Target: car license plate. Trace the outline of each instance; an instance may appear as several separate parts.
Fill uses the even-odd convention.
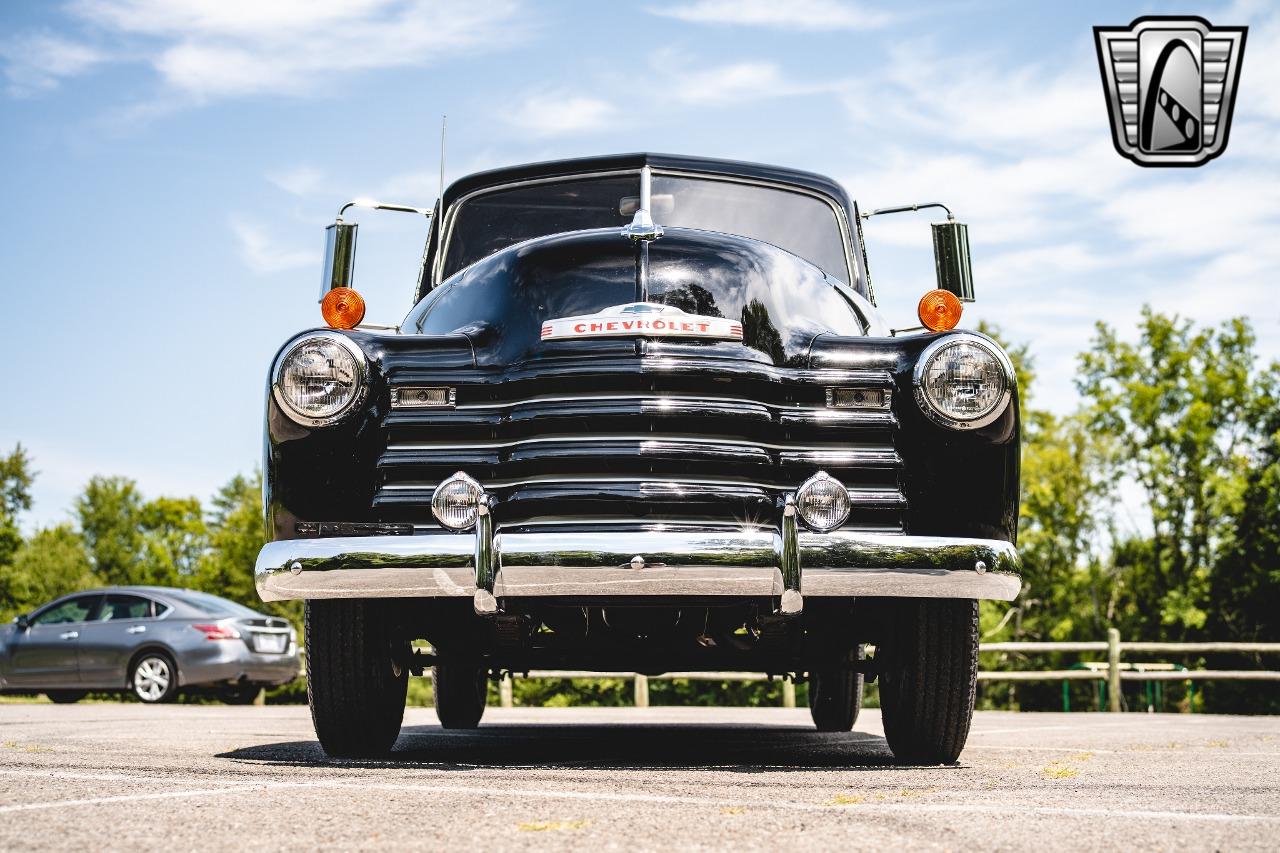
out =
[[[255,648],[257,652],[266,653],[280,653],[284,652],[289,638],[284,634],[257,634],[255,637]]]

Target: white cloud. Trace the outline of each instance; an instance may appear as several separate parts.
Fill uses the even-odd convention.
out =
[[[600,98],[574,94],[564,91],[557,91],[530,95],[522,102],[503,115],[504,120],[533,137],[548,137],[602,130],[617,121],[621,113],[613,104]]]
[[[285,171],[271,174],[267,176],[270,182],[291,195],[302,197],[310,195],[323,187],[325,179],[325,173],[318,169],[305,165],[300,165]]]
[[[702,68],[695,67],[683,57],[665,50],[652,62],[655,72],[671,77],[671,85],[660,88],[663,97],[689,104],[735,104],[764,99],[829,91],[842,85],[838,82],[805,83],[788,78],[776,63],[764,61],[746,61]]]
[[[31,33],[0,42],[0,56],[4,61],[4,73],[9,94],[19,97],[30,96],[56,87],[61,79],[83,73],[107,59],[99,50],[88,45],[45,33]]]
[[[887,26],[895,17],[883,11],[869,9],[860,4],[835,0],[736,0],[696,0],[682,5],[649,8],[652,14],[697,23],[767,27],[781,29],[807,31],[830,30],[865,30]]]
[[[197,99],[277,93],[298,94],[320,91],[333,83],[335,73],[430,65],[461,52],[494,49],[521,37],[523,30],[516,20],[517,0],[469,3],[458,0],[74,0],[67,12],[98,32],[139,48],[170,91]],[[49,80],[72,73],[50,70],[45,75]],[[64,62],[76,63],[76,56],[64,49]],[[81,55],[77,71],[87,67],[88,58]],[[27,62],[19,67],[39,69],[39,63]]]
[[[1276,165],[1280,157],[1280,59],[1280,14],[1269,8],[1263,16],[1214,15],[1225,23],[1250,23],[1250,34],[1230,147],[1224,157],[1195,170],[1141,169],[1114,152],[1092,45],[1085,36],[1067,45],[1066,54],[1026,63],[998,54],[936,50],[925,42],[900,46],[884,69],[850,82],[843,95],[853,139],[863,139],[870,155],[846,184],[865,207],[935,200],[946,201],[971,228],[978,303],[967,310],[966,326],[984,318],[1001,324],[1012,339],[1031,341],[1037,360],[1037,404],[1064,411],[1077,404],[1073,386],[1077,354],[1087,346],[1098,318],[1129,333],[1144,302],[1206,325],[1249,314],[1258,332],[1261,356],[1280,357],[1280,313],[1266,310],[1280,264],[1280,209]],[[913,315],[915,298],[933,283],[926,213],[873,219],[865,227],[874,280],[890,323],[905,326]]]
[[[230,224],[240,246],[240,257],[250,270],[259,275],[267,275],[311,265],[315,263],[315,253],[279,245],[264,227],[241,219],[233,219]]]

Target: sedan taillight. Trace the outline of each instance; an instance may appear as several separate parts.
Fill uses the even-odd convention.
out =
[[[202,632],[207,640],[232,640],[240,638],[240,634],[234,627],[218,624],[195,624],[190,627],[196,630]]]

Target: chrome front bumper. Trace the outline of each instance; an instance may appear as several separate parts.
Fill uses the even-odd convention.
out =
[[[803,597],[927,597],[1011,600],[1019,593],[1021,561],[1012,544],[998,540],[864,534],[838,531],[824,534],[800,532],[788,516],[780,529],[682,532],[493,533],[486,516],[476,531],[457,534],[296,539],[269,543],[261,550],[255,568],[256,586],[263,600],[413,597],[472,597],[479,613],[494,613],[501,598],[776,597],[782,613],[799,613]]]

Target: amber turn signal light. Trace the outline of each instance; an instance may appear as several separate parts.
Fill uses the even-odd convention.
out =
[[[321,309],[323,318],[327,325],[336,329],[352,329],[362,322],[366,311],[365,301],[361,295],[353,289],[346,287],[338,287],[329,291],[322,300]]]
[[[925,293],[918,305],[918,317],[922,325],[933,331],[947,331],[957,327],[962,313],[962,305],[958,297],[949,291],[938,289]]]

